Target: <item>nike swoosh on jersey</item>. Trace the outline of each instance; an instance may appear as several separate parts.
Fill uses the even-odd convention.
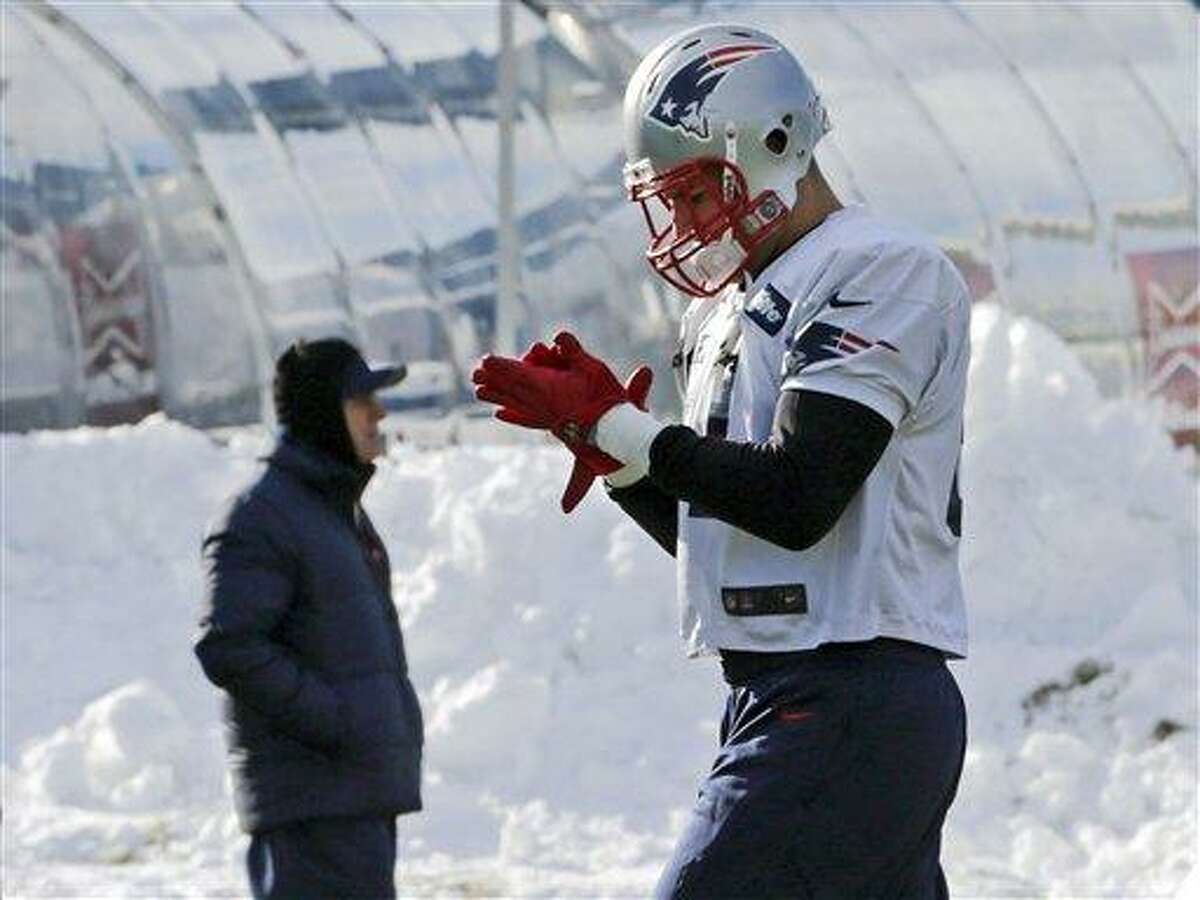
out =
[[[872,301],[845,301],[841,300],[838,293],[834,293],[828,300],[828,306],[832,308],[844,308],[857,307],[871,305]]]

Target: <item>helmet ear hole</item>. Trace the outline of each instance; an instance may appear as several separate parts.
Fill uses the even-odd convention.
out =
[[[764,140],[764,144],[769,151],[778,156],[782,156],[785,152],[789,143],[788,134],[783,128],[776,127],[767,134]]]

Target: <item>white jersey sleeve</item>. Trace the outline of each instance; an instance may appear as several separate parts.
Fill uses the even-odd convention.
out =
[[[917,292],[912,284],[895,285],[890,266],[874,265],[830,296],[812,319],[797,325],[788,340],[782,366],[782,389],[816,391],[845,397],[870,407],[895,426],[916,407],[938,369],[947,345],[947,312],[937,298],[946,294],[934,289]],[[939,267],[934,261],[925,265],[924,280],[938,279]]]

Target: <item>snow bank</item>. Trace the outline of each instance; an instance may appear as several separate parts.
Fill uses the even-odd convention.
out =
[[[955,669],[968,700],[971,740],[963,783],[949,826],[946,859],[962,891],[1071,896],[1098,893],[1168,895],[1195,863],[1197,498],[1191,451],[1176,451],[1160,425],[1159,411],[1134,401],[1104,401],[1082,365],[1052,332],[1027,319],[1014,319],[992,305],[975,308],[964,464],[966,510],[963,561],[972,627],[972,658]]]
[[[1083,368],[1048,330],[983,305],[976,310],[964,477],[964,568],[972,617],[972,658],[956,667],[971,715],[971,749],[944,856],[956,894],[1063,895],[1170,892],[1195,861],[1196,485],[1149,407],[1101,400]],[[556,509],[568,462],[555,448],[473,447],[421,453],[400,446],[383,465],[365,500],[392,552],[396,598],[427,720],[426,813],[402,820],[401,881],[420,895],[646,895],[713,752],[722,692],[714,663],[684,660],[677,634],[672,562],[597,491],[569,520]],[[198,592],[197,537],[222,496],[251,475],[261,444],[250,432],[224,447],[177,424],[153,418],[137,427],[4,437],[5,892],[11,896],[240,896],[242,841],[232,820],[224,782],[216,701],[189,652]]]

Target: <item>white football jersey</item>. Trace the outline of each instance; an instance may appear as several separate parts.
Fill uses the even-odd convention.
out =
[[[693,301],[683,317],[680,354],[685,423],[698,432],[743,443],[769,440],[777,401],[782,390],[799,389],[838,395],[868,406],[892,423],[895,431],[882,457],[830,532],[807,551],[790,551],[728,525],[686,502],[679,503],[678,586],[684,637],[691,655],[723,649],[774,651],[808,649],[827,642],[860,641],[883,636],[923,643],[960,657],[966,654],[966,621],[958,560],[961,507],[958,474],[969,351],[969,292],[955,267],[937,246],[919,234],[881,220],[860,206],[837,211],[773,262],[745,291],[732,289],[715,299]],[[789,612],[748,615],[736,589],[774,586]]]

